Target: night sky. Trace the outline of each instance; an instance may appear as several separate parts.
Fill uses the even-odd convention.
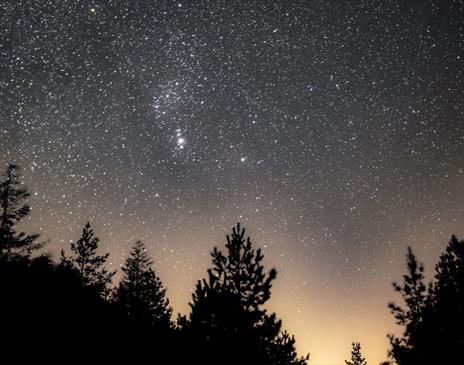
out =
[[[349,355],[352,341],[359,340],[370,365],[387,359],[387,333],[397,330],[386,303],[398,299],[390,284],[404,273],[406,246],[411,245],[430,273],[451,233],[464,237],[464,8],[463,0],[319,0],[293,1],[195,0],[169,1],[141,0],[1,0],[0,11],[0,163],[13,162],[19,164],[31,193],[32,214],[23,227],[50,240],[46,250],[54,254],[77,238],[84,223],[90,220],[102,242],[102,249],[110,252],[111,268],[118,269],[136,238],[145,241],[176,312],[186,313],[196,281],[205,276],[213,246],[224,246],[225,235],[238,220],[245,226],[255,245],[263,247],[266,267],[276,267],[278,272],[269,308],[276,311],[286,329],[296,335],[298,352],[311,354],[310,364],[342,363]]]

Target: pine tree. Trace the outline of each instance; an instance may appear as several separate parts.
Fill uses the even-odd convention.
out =
[[[152,267],[153,263],[147,253],[146,249],[141,241],[137,241],[133,247],[122,269],[124,275],[115,293],[115,299],[125,310],[128,314],[130,319],[137,323],[155,326],[160,329],[167,329],[171,327],[171,316],[172,310],[166,297],[166,292],[160,279],[155,273]]]
[[[361,350],[361,346],[359,342],[354,342],[352,343],[351,360],[347,361],[348,360],[345,361],[346,365],[367,365],[366,359],[362,357]]]
[[[433,293],[438,301],[455,306],[462,312],[464,308],[464,291],[461,289],[464,288],[464,241],[460,241],[453,235],[444,253],[440,256],[440,260],[436,267],[435,284],[433,288]]]
[[[8,253],[13,251],[15,252],[28,254],[33,250],[42,246],[36,241],[39,236],[35,234],[31,235],[21,232],[16,232],[16,225],[31,212],[27,201],[30,195],[26,188],[20,183],[19,166],[9,163],[0,184],[0,241],[0,254]]]
[[[427,294],[427,289],[424,283],[424,268],[422,264],[418,262],[410,246],[408,247],[407,258],[407,264],[408,274],[403,276],[404,282],[402,286],[397,283],[393,283],[394,289],[401,294],[406,305],[406,309],[399,306],[394,303],[389,303],[389,306],[398,324],[412,330],[411,326],[418,322],[421,318],[423,309],[425,305]]]
[[[271,351],[269,351],[270,359],[272,364],[281,364],[306,365],[309,358],[309,354],[305,357],[298,357],[295,348],[295,340],[294,336],[289,334],[287,331],[283,331],[277,338],[272,341]]]
[[[83,279],[84,285],[90,287],[104,297],[109,296],[109,287],[115,272],[111,272],[106,269],[104,265],[110,254],[98,255],[97,250],[99,246],[99,239],[95,235],[89,222],[83,227],[82,234],[79,240],[71,243],[71,251],[75,254],[71,257],[66,257],[62,251],[62,263],[73,266],[79,273]]]
[[[212,254],[213,267],[208,270],[208,280],[204,279],[198,282],[191,306],[190,320],[188,326],[197,340],[202,341],[200,346],[207,346],[203,352],[211,355],[211,361],[221,361],[217,356],[231,348],[235,350],[228,361],[241,362],[270,362],[283,358],[290,363],[296,363],[301,359],[297,359],[294,350],[294,343],[286,338],[278,339],[281,327],[281,321],[276,318],[275,314],[268,314],[263,305],[270,299],[272,282],[276,277],[275,268],[265,274],[262,262],[264,257],[260,249],[254,250],[249,237],[245,239],[245,230],[238,224],[233,229],[231,236],[227,235],[226,255],[214,247]],[[282,355],[282,349],[287,351],[286,355]]]
[[[426,318],[430,334],[435,338],[434,344],[436,348],[440,348],[441,357],[440,361],[451,363],[464,363],[464,335],[462,329],[462,318],[464,318],[464,241],[460,241],[453,235],[449,243],[436,266],[435,282],[431,291],[432,303],[431,318]]]
[[[406,305],[406,310],[390,303],[390,308],[395,316],[397,323],[405,328],[402,338],[390,337],[392,347],[391,355],[399,365],[406,364],[449,364],[464,363],[464,336],[462,332],[462,319],[464,315],[464,264],[464,241],[460,241],[453,235],[436,267],[435,282],[427,289],[424,284],[423,267],[417,261],[409,248],[408,253],[408,274],[404,276],[404,286],[395,285],[395,289],[400,292]]]
[[[407,258],[407,267],[408,273],[403,276],[404,284],[393,283],[394,290],[401,294],[404,303],[406,307],[404,308],[394,303],[389,303],[389,307],[396,320],[397,324],[404,327],[403,337],[399,338],[389,334],[389,336],[392,347],[391,354],[398,362],[405,361],[411,361],[415,357],[413,349],[415,347],[415,343],[420,327],[428,299],[428,294],[426,286],[424,283],[424,268],[422,264],[418,262],[411,248],[412,247],[408,247]]]

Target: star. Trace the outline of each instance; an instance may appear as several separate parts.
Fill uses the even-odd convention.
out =
[[[184,149],[186,144],[186,139],[183,137],[179,137],[177,140],[177,147],[180,149]]]
[[[372,342],[370,361],[380,363],[386,354],[385,336],[395,324],[383,320],[387,302],[394,299],[389,282],[398,277],[406,245],[421,247],[425,262],[430,268],[448,233],[464,234],[464,195],[458,193],[464,179],[464,137],[462,24],[463,10],[459,1],[415,2],[410,8],[397,2],[341,2],[335,7],[327,0],[283,2],[285,6],[270,6],[267,2],[213,1],[132,1],[40,1],[51,6],[34,6],[34,21],[30,20],[28,1],[16,0],[5,8],[6,56],[0,58],[0,68],[6,72],[0,87],[0,163],[15,162],[24,168],[23,175],[31,193],[30,231],[37,227],[51,241],[50,252],[60,253],[59,243],[73,240],[83,220],[94,220],[116,266],[124,259],[111,244],[127,249],[135,238],[147,238],[171,289],[175,311],[186,313],[193,279],[201,279],[209,262],[208,248],[217,244],[231,226],[240,219],[268,259],[279,264],[278,284],[274,289],[276,312],[287,314],[289,332],[297,331],[297,345],[305,352],[314,352],[313,363],[343,363],[339,349],[350,345],[332,337],[327,329],[337,326],[344,339],[354,336],[355,322],[331,320],[344,311],[356,317],[365,313],[382,325],[364,331]],[[357,286],[356,301],[333,300],[344,288]],[[180,267],[193,269],[176,271],[169,249],[174,249]],[[338,351],[309,346],[320,339]],[[313,291],[293,291],[304,280]],[[301,316],[291,314],[304,305]],[[366,275],[361,282],[357,267]],[[379,14],[388,14],[376,23]]]

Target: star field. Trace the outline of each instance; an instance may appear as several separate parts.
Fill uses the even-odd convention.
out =
[[[0,7],[0,161],[21,164],[24,177],[32,193],[32,213],[26,229],[50,240],[46,250],[56,253],[77,237],[87,219],[93,223],[114,268],[119,268],[135,239],[142,239],[149,249],[176,311],[186,313],[195,281],[205,276],[211,247],[223,245],[225,233],[239,220],[247,229],[254,243],[264,248],[267,266],[276,266],[278,275],[270,305],[283,320],[284,327],[296,335],[298,351],[311,353],[312,364],[342,363],[349,353],[352,340],[360,341],[370,364],[387,359],[387,333],[396,330],[386,302],[396,298],[390,284],[403,274],[406,247],[411,244],[430,271],[451,233],[464,235],[464,156],[464,5],[461,0],[341,1],[257,1],[41,0],[4,0]]]

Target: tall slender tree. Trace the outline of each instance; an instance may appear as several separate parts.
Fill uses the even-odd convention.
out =
[[[352,344],[351,359],[349,360],[345,360],[346,365],[367,365],[367,363],[361,352],[361,346],[359,342],[353,342]]]
[[[417,345],[417,336],[421,329],[422,320],[427,302],[428,294],[427,288],[424,282],[424,267],[417,259],[414,254],[411,247],[408,247],[407,256],[407,274],[403,276],[403,284],[393,283],[394,290],[401,294],[405,307],[400,306],[392,302],[389,303],[389,307],[396,320],[397,324],[404,327],[403,337],[389,336],[392,348],[391,355],[400,362],[402,360],[408,362],[417,357],[414,354],[414,349]]]
[[[158,329],[165,330],[171,327],[171,318],[172,310],[166,297],[166,291],[160,279],[156,274],[153,268],[153,263],[149,256],[143,243],[139,240],[134,245],[122,269],[124,275],[115,293],[115,299],[125,310],[129,316],[129,318],[139,324],[144,324],[157,327]]]
[[[210,354],[210,359],[203,358],[199,361],[221,361],[221,357],[228,353],[229,361],[251,363],[256,362],[267,363],[283,359],[288,363],[296,363],[301,360],[297,358],[294,349],[294,342],[287,337],[279,339],[281,324],[274,313],[268,314],[263,305],[270,299],[272,283],[276,276],[275,268],[265,273],[262,261],[264,257],[260,249],[254,250],[249,237],[245,239],[245,230],[238,224],[233,228],[231,236],[227,235],[226,254],[214,247],[212,254],[213,267],[208,270],[208,280],[204,279],[198,282],[191,305],[191,313],[187,327],[199,345],[201,354]],[[287,351],[286,356],[282,352],[283,348]]]
[[[20,180],[19,167],[13,164],[8,164],[0,184],[0,253],[2,254],[10,252],[29,253],[33,250],[38,248],[42,245],[37,242],[39,235],[35,234],[29,235],[23,232],[18,232],[16,225],[31,212],[27,201],[30,195],[26,188],[22,184]]]
[[[89,222],[83,228],[81,236],[78,241],[71,243],[71,250],[74,256],[68,257],[62,251],[62,262],[72,266],[77,270],[83,279],[84,285],[90,287],[104,297],[109,296],[111,280],[115,273],[107,270],[104,266],[109,256],[109,252],[100,256],[97,252],[99,245],[99,238],[95,236],[94,232]]]
[[[394,289],[402,295],[406,309],[392,302],[389,303],[389,307],[394,315],[398,324],[408,327],[412,326],[417,323],[422,315],[422,311],[425,305],[427,294],[427,289],[424,283],[424,265],[417,261],[411,247],[408,247],[407,258],[407,265],[408,273],[403,276],[404,284],[393,283]]]

